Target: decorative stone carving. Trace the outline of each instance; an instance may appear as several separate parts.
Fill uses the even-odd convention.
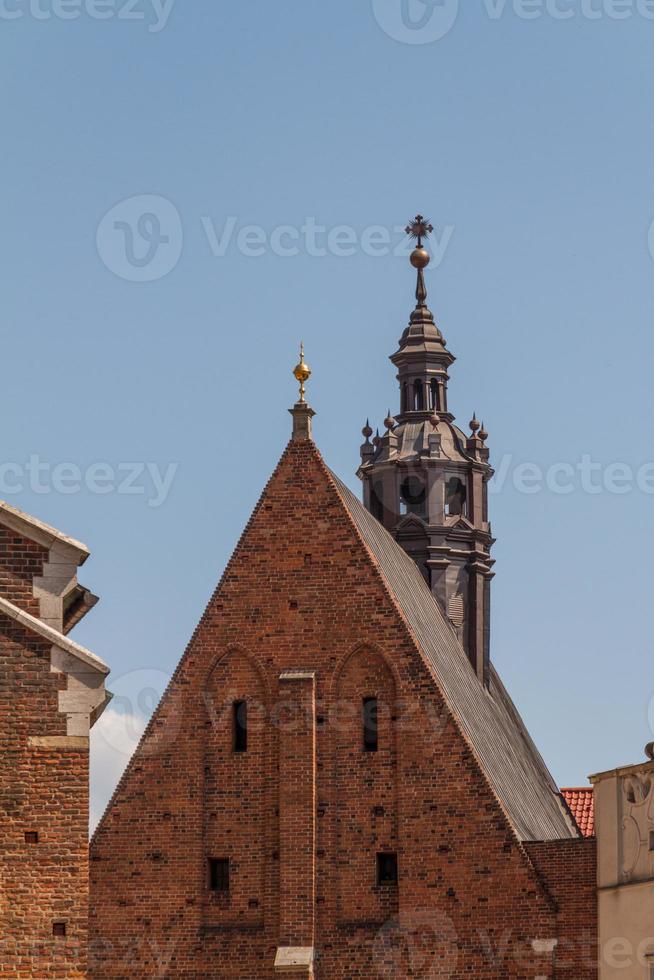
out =
[[[622,777],[622,847],[621,874],[624,882],[642,881],[654,878],[654,851],[650,849],[651,835],[654,831],[654,781],[648,775],[633,773]]]

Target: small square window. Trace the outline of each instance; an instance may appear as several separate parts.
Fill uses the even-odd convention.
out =
[[[393,853],[377,853],[377,885],[390,885],[397,884],[398,880],[398,865],[397,854]]]
[[[24,837],[26,843],[31,844],[39,844],[39,833],[36,831],[25,831]]]
[[[230,884],[230,864],[229,859],[220,858],[220,859],[211,858],[209,861],[209,882],[211,891],[219,893],[225,893],[229,892]]]
[[[67,930],[65,922],[54,922],[52,926],[52,930],[53,936],[62,938],[66,937]]]

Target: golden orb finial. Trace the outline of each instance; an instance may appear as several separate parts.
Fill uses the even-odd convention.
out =
[[[293,370],[294,376],[299,383],[300,387],[300,402],[305,403],[305,384],[310,378],[312,373],[310,367],[305,363],[304,356],[304,346],[301,342],[300,349],[300,360]]]
[[[424,247],[420,247],[413,250],[410,256],[410,261],[412,266],[417,269],[423,269],[427,267],[431,261],[431,257],[428,251]]]

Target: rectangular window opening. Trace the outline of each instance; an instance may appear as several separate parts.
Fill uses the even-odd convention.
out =
[[[377,853],[377,885],[393,885],[398,883],[398,862],[396,853]]]
[[[36,831],[25,831],[24,838],[25,836],[25,842],[29,844],[39,844],[39,833]]]
[[[650,831],[649,836],[649,850],[654,853],[654,831]],[[652,966],[653,966],[654,969],[654,963]]]
[[[52,926],[52,930],[53,936],[58,937],[66,937],[66,922],[54,922]]]
[[[239,753],[245,753],[247,750],[247,702],[240,700],[233,703],[234,752]]]
[[[455,476],[447,478],[445,488],[445,512],[447,516],[467,516],[467,489],[463,480],[458,477]]]
[[[378,752],[378,701],[376,697],[367,697],[363,699],[363,734],[364,750],[367,752]]]
[[[211,858],[209,861],[209,882],[211,891],[219,893],[225,893],[229,892],[230,882],[230,864],[229,859],[219,858],[221,859]]]

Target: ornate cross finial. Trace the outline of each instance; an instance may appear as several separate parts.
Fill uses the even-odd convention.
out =
[[[311,370],[304,360],[304,346],[301,342],[300,353],[300,361],[293,370],[293,373],[300,386],[300,403],[305,403],[305,384],[311,376]]]
[[[406,233],[412,238],[416,239],[418,248],[422,248],[422,239],[427,237],[434,231],[432,224],[425,218],[421,214],[417,214],[413,221],[408,224],[406,228]]]

